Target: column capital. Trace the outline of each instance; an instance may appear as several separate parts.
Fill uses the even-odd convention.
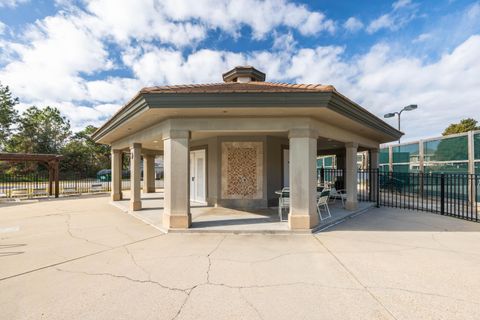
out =
[[[112,154],[117,154],[117,155],[122,153],[123,151],[120,149],[111,149]]]
[[[172,139],[190,139],[190,131],[186,130],[169,130],[165,131],[162,138],[163,140]]]
[[[352,142],[349,142],[345,143],[345,148],[358,148],[358,143]]]
[[[131,144],[130,148],[131,150],[134,149],[141,149],[142,145],[141,143],[135,143]]]
[[[295,129],[290,129],[289,132],[288,137],[291,138],[313,138],[317,139],[319,135],[319,133],[317,129],[302,128],[297,128]]]

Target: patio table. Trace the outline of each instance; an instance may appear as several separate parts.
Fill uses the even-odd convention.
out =
[[[288,198],[289,194],[289,191],[276,190],[275,193],[276,194],[280,196],[287,196]],[[317,187],[317,194],[320,194],[324,189],[324,187]]]

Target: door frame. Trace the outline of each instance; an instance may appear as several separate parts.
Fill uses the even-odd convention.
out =
[[[281,184],[284,188],[285,186],[283,185],[285,180],[284,173],[284,152],[285,150],[289,150],[289,145],[283,144],[281,146]],[[289,181],[290,183],[290,178]],[[290,171],[289,169],[288,171]],[[290,175],[290,172],[289,173]]]
[[[188,177],[189,175],[189,201],[193,200],[192,199],[190,193],[191,174],[190,169],[191,165],[190,164],[190,152],[204,150],[205,154],[205,170],[204,174],[205,174],[204,184],[205,196],[205,200],[204,202],[195,200],[192,201],[194,201],[202,203],[208,203],[208,193],[209,195],[208,186],[209,177],[208,174],[209,170],[208,169],[208,145],[201,145],[199,146],[191,147],[189,150],[189,164],[188,168],[189,172]]]

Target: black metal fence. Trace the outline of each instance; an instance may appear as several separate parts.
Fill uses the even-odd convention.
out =
[[[0,198],[34,198],[50,196],[54,194],[55,182],[50,183],[48,173],[25,174],[12,174],[0,173]],[[67,174],[61,173],[59,179],[59,196],[72,195],[89,194],[107,192],[111,191],[111,181],[86,176],[72,173]],[[122,190],[130,190],[130,178],[122,179]]]
[[[480,175],[471,174],[421,173],[384,172],[376,169],[370,170],[357,170],[357,195],[359,201],[365,201],[376,202],[377,206],[383,206],[424,211],[447,215],[472,221],[479,221],[480,201]],[[319,169],[317,173],[318,183],[328,183],[337,189],[344,189],[344,175],[343,170],[334,169]]]

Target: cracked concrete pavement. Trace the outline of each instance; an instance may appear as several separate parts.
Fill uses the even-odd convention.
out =
[[[0,318],[5,319],[480,319],[480,224],[424,213],[381,208],[375,209],[315,235],[275,235],[193,234],[164,234],[110,205],[108,197],[98,196],[45,201],[0,207]]]

